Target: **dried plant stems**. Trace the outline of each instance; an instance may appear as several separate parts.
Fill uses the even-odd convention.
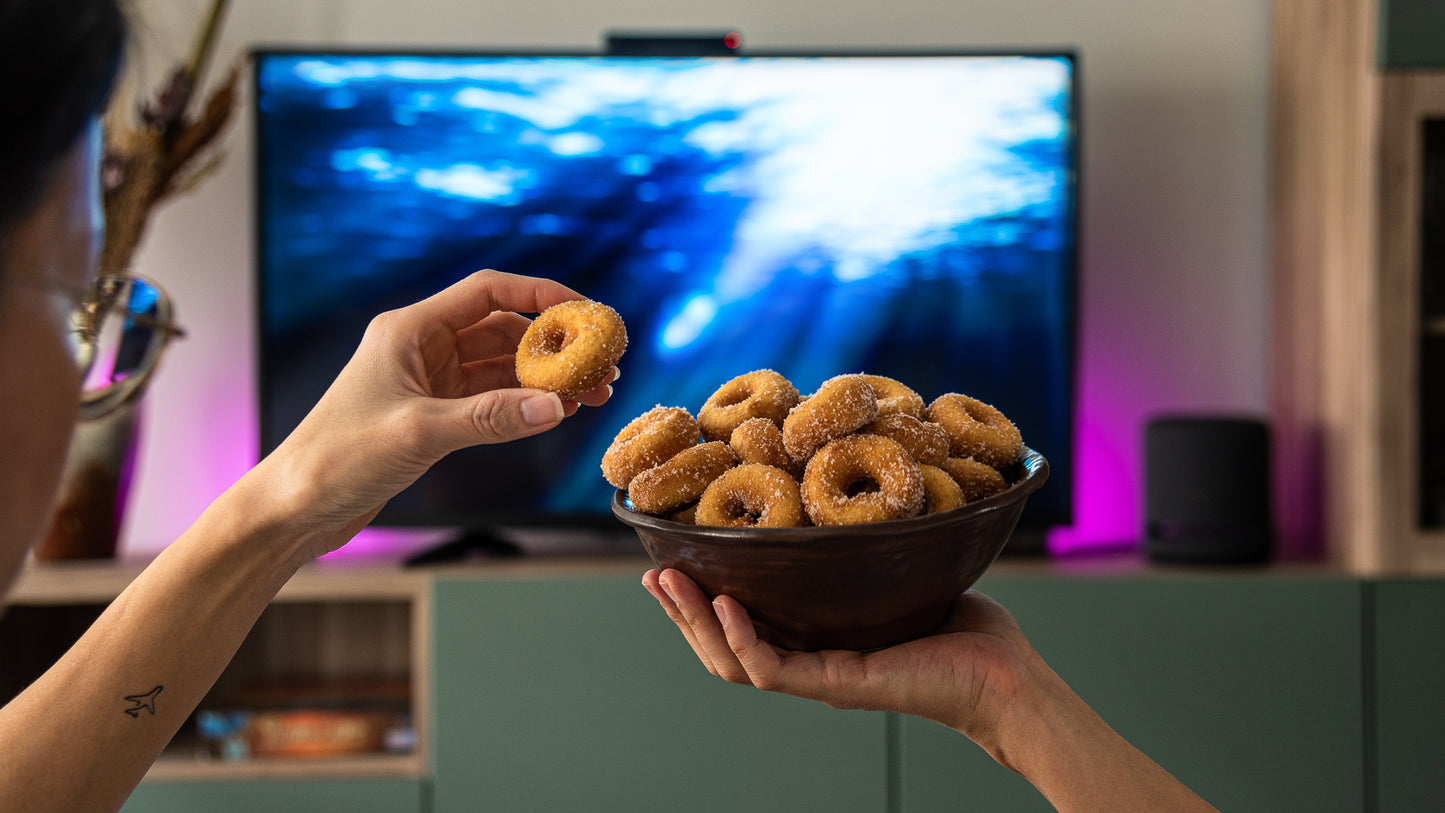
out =
[[[236,64],[195,116],[189,112],[193,95],[210,60],[230,0],[214,0],[187,64],[177,68],[154,100],[144,103],[139,111],[110,111],[107,116],[104,197],[106,232],[100,260],[102,268],[114,272],[128,272],[154,209],[166,198],[192,188],[220,164],[215,160],[196,165],[195,161],[224,132],[236,103],[242,65]]]

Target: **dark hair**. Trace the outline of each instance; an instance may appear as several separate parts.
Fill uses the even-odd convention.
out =
[[[93,116],[103,112],[120,67],[127,37],[126,18],[117,0],[0,0],[0,115],[5,122],[0,131],[0,235],[38,203],[58,160],[74,145]]]

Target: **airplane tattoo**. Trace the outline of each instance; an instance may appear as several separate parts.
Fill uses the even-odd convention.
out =
[[[152,716],[156,714],[155,700],[164,687],[158,684],[154,689],[144,694],[128,696],[123,699],[135,705],[131,707],[122,710],[133,718],[138,718],[140,711],[145,710],[149,711]]]

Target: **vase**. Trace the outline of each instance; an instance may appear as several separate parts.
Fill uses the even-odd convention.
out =
[[[112,559],[116,556],[120,531],[131,486],[139,438],[140,416],[139,399],[133,399],[109,414],[78,423],[71,441],[52,527],[47,536],[34,550],[35,559],[46,561]]]

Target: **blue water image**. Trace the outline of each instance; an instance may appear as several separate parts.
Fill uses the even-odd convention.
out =
[[[619,310],[631,338],[615,399],[536,439],[455,454],[394,502],[382,519],[400,524],[467,524],[605,515],[611,491],[597,465],[621,425],[658,403],[696,409],[730,377],[765,367],[784,373],[805,393],[835,374],[862,371],[899,378],[929,399],[954,390],[986,399],[1010,415],[1066,485],[1071,441],[1075,252],[1072,63],[1061,56],[655,58],[272,54],[259,57],[257,80],[262,437],[268,449],[296,424],[345,361],[372,315],[428,295],[479,267],[550,277]],[[1031,511],[1059,520],[1067,513],[1068,487],[1053,487],[1031,498]]]

